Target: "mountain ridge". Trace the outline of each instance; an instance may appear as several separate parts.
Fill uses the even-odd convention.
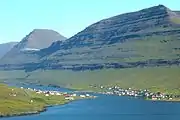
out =
[[[147,39],[151,40],[152,39],[157,39],[161,43],[165,38],[169,41],[173,39],[179,39],[180,23],[175,22],[171,19],[174,18],[174,12],[162,5],[148,8],[135,12],[127,13],[104,19],[89,26],[80,32],[63,42],[60,42],[55,45],[51,46],[42,52],[48,53],[46,58],[42,59],[45,60],[50,61],[53,63],[58,63],[57,61],[61,62],[66,63],[65,61],[70,61],[73,63],[78,59],[78,61],[87,59],[87,63],[91,64],[90,60],[94,60],[102,56],[99,60],[103,63],[109,61],[103,58],[110,57],[110,60],[114,56],[122,56],[123,52],[120,54],[116,53],[115,55],[111,54],[114,52],[119,52],[113,46],[115,43],[116,47],[121,46],[120,44],[126,43],[130,43],[133,41],[142,40],[143,41]],[[111,53],[105,52],[103,51],[109,50],[108,46],[112,46]],[[133,56],[143,56],[145,55],[139,55],[138,50],[137,53],[127,53],[133,54]],[[164,48],[162,49],[169,49],[167,45],[162,44]],[[94,48],[101,48],[93,53],[94,50],[89,50]],[[90,52],[84,55],[83,49]],[[82,49],[76,55],[76,49]],[[176,20],[180,20],[179,15]],[[57,48],[53,51],[53,47]],[[132,45],[132,48],[127,49],[134,49]],[[100,55],[96,56],[97,53]],[[98,53],[97,51],[102,51]],[[84,58],[81,56],[85,56]],[[145,61],[149,59],[145,59]],[[52,51],[48,52],[45,51]],[[178,42],[180,41],[175,41]],[[119,61],[114,61],[117,62]]]
[[[135,14],[143,11],[143,12],[145,11],[146,12],[150,10],[154,10],[155,8],[155,13],[156,14],[160,13],[158,12],[156,12],[157,11],[160,9],[162,9],[162,11],[165,15],[165,16],[167,15],[168,16],[170,12],[167,12],[171,10],[166,7],[162,5],[158,5],[160,6],[157,6],[149,8],[144,9],[139,11],[128,13],[121,14],[116,16],[104,19],[89,26],[84,29],[83,32],[86,33],[88,31],[94,31],[98,32],[99,28],[98,30],[99,27],[95,26],[98,24],[99,26],[103,26],[100,24],[108,24],[108,21],[112,21],[109,19],[115,19],[120,17],[123,16]],[[77,35],[81,35],[82,33],[82,31],[73,36],[69,38],[66,42],[68,41],[72,41],[70,40],[74,41],[71,39],[75,39]],[[94,37],[93,36],[89,36],[90,39]],[[124,20],[122,21],[128,21],[129,23],[128,19]],[[138,32],[138,30],[135,30],[135,32]],[[93,29],[95,27],[98,29]],[[124,32],[120,31],[122,35],[122,33]],[[132,31],[130,29],[130,31],[128,33]],[[161,15],[162,13],[160,11]],[[148,28],[146,27],[145,27],[143,28]],[[132,17],[134,17],[133,15]],[[104,29],[103,27],[102,29]],[[119,34],[118,32],[117,34]],[[117,26],[117,23],[116,24]]]
[[[179,15],[176,15],[176,12],[172,11],[168,8],[162,5],[159,5],[154,7],[148,8],[141,10],[135,12],[127,13],[104,19],[89,26],[75,35],[64,41],[60,41],[54,42],[48,47],[28,55],[32,55],[37,57],[37,61],[33,62],[26,62],[26,64],[30,63],[31,68],[48,68],[67,69],[76,67],[84,69],[83,66],[88,69],[88,66],[101,66],[102,69],[104,64],[113,64],[114,67],[119,66],[118,68],[137,66],[140,63],[141,66],[146,65],[151,65],[149,61],[153,61],[153,66],[164,62],[165,63],[170,60],[173,63],[179,63],[179,54],[173,53],[168,51],[174,51],[174,48],[178,48],[179,41],[180,37],[180,19]],[[140,47],[139,44],[143,44]],[[145,50],[148,53],[144,53]]]

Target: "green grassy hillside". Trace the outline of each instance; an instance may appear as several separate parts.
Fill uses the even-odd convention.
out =
[[[0,84],[0,116],[7,116],[20,115],[33,113],[37,113],[44,110],[47,105],[63,104],[67,102],[69,102],[63,98],[65,97],[63,96],[51,96],[47,97],[43,94],[36,94],[36,93],[25,89],[21,89],[17,88],[9,87],[3,84]]]
[[[145,61],[153,59],[160,59],[167,60],[180,59],[180,51],[179,47],[180,41],[177,37],[173,36],[152,36],[148,37],[145,37],[140,39],[134,40],[130,40],[123,43],[118,43],[111,45],[104,45],[103,47],[99,46],[95,46],[99,49],[96,49],[93,47],[74,48],[67,50],[63,50],[55,53],[58,55],[56,55],[52,54],[47,60],[58,61],[60,65],[61,64],[78,64],[85,63],[83,64],[100,63],[111,63],[116,62],[114,63],[120,62],[124,63],[129,62],[134,62]],[[67,53],[65,54],[63,56],[63,53]]]
[[[15,78],[19,78],[17,81],[42,84],[46,84],[46,85],[50,84],[62,86],[71,88],[80,89],[85,89],[83,90],[90,89],[88,90],[93,89],[88,86],[93,84],[100,85],[109,86],[118,85],[122,87],[123,88],[128,88],[128,87],[140,89],[144,89],[159,90],[163,92],[171,92],[175,94],[180,94],[180,67],[176,66],[168,66],[166,67],[156,67],[136,68],[114,69],[106,69],[90,71],[82,71],[58,70],[39,70],[27,73],[26,73],[22,71],[2,71],[0,72],[0,76],[3,76],[4,79],[9,80],[16,81]],[[8,74],[14,74],[14,80],[13,78],[8,76]],[[24,76],[28,75],[28,77]]]

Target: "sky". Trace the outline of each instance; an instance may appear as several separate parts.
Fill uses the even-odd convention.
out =
[[[19,41],[34,29],[52,29],[58,32],[62,35],[69,38],[84,29],[88,26],[103,19],[124,13],[136,11],[145,8],[151,7],[157,5],[162,4],[169,8],[173,10],[180,10],[180,0],[0,0],[0,43],[4,43],[12,41]]]

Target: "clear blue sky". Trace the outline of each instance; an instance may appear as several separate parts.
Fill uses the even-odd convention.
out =
[[[23,37],[36,28],[44,28],[53,29],[57,31],[66,37],[70,37],[82,30],[89,25],[102,19],[123,13],[135,11],[156,5],[162,4],[168,7],[173,10],[180,10],[180,0],[0,0],[0,16],[1,14],[0,21],[0,43],[12,41],[20,41]]]

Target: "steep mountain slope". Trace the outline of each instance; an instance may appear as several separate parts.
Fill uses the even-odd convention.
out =
[[[104,65],[108,67],[112,66],[117,67],[129,67],[148,64],[157,65],[166,64],[169,60],[169,64],[179,64],[180,54],[179,43],[180,45],[180,17],[179,12],[172,11],[164,6],[162,5],[157,6],[141,10],[136,12],[128,13],[102,20],[88,27],[74,36],[67,40],[63,42],[58,42],[52,45],[48,48],[41,50],[39,54],[43,56],[46,55],[42,60],[45,67],[54,65],[53,69],[54,68],[74,68],[74,66],[79,66],[78,69],[82,69],[82,65],[87,66],[98,68],[103,68]]]
[[[8,42],[10,43],[6,43],[0,44],[0,59],[2,57],[9,51],[15,46],[13,45],[15,45],[19,42]]]
[[[41,49],[48,47],[54,42],[60,40],[58,41],[62,41],[66,39],[66,38],[61,35],[57,32],[52,30],[44,29],[35,29],[31,32],[25,37],[4,56],[0,61],[1,64],[13,64],[15,65],[27,63],[36,62],[39,60],[39,56],[35,54],[35,53]]]

